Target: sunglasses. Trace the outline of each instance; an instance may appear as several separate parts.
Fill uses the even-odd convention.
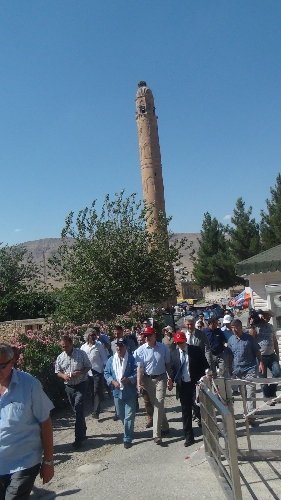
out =
[[[0,363],[0,370],[6,368],[10,362],[11,362],[13,358],[11,359],[5,363]]]

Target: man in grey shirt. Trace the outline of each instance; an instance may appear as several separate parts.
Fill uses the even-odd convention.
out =
[[[75,427],[75,440],[72,445],[74,449],[79,449],[86,438],[86,426],[84,412],[84,402],[87,386],[87,374],[91,367],[91,363],[87,355],[83,350],[74,347],[72,338],[67,334],[62,336],[60,344],[63,352],[58,356],[55,365],[55,374],[64,381],[66,393],[70,404],[76,416]]]

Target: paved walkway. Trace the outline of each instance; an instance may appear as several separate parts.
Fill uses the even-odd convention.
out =
[[[171,434],[168,438],[164,439],[162,447],[155,445],[152,439],[152,429],[145,430],[146,417],[142,411],[136,417],[136,433],[133,447],[127,450],[123,447],[121,431],[122,427],[120,422],[113,422],[113,409],[110,405],[106,412],[102,414],[101,422],[97,422],[89,416],[87,420],[88,433],[89,437],[83,450],[74,452],[70,444],[73,439],[72,419],[62,418],[57,420],[55,430],[56,476],[49,484],[43,487],[38,478],[32,499],[50,499],[66,497],[101,500],[131,498],[139,500],[159,499],[192,499],[198,497],[204,499],[214,499],[223,498],[222,490],[206,460],[202,445],[201,430],[195,426],[195,435],[197,442],[191,447],[185,448],[183,444],[179,407],[174,394],[169,394],[167,398],[168,410],[167,415],[170,422]]]

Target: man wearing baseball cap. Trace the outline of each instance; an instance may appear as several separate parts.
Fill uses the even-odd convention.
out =
[[[173,329],[171,326],[167,326],[162,330],[163,336],[164,334],[162,341],[163,344],[170,348],[173,344]]]
[[[231,315],[227,314],[223,317],[223,326],[221,329],[223,332],[225,339],[226,343],[227,343],[229,339],[233,334],[231,327],[231,323],[233,319],[233,318]]]
[[[177,347],[175,350],[171,351],[171,359],[172,381],[176,383],[176,392],[177,396],[180,400],[182,411],[183,431],[185,440],[184,445],[187,446],[194,444],[194,435],[192,427],[192,407],[199,421],[201,421],[200,412],[200,408],[195,402],[196,385],[199,379],[205,374],[205,370],[209,367],[208,363],[200,347],[193,345],[188,345],[186,339],[186,333],[179,331],[174,334],[174,341]]]
[[[167,385],[167,373],[168,375],[168,387],[172,386],[172,381],[170,377],[170,352],[167,346],[160,342],[156,342],[156,332],[153,327],[147,326],[143,331],[146,342],[135,351],[135,357],[137,365],[137,379],[138,389],[141,394],[144,388],[147,392],[151,403],[154,409],[153,416],[153,434],[154,442],[158,445],[162,444],[161,436],[169,435],[169,428],[164,407],[164,403]]]

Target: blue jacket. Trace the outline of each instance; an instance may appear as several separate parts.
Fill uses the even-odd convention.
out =
[[[136,383],[136,371],[137,371],[135,359],[132,354],[128,353],[128,360],[124,375],[124,377],[128,377],[130,379],[130,383],[124,385],[123,390],[113,388],[113,396],[122,399],[127,400],[137,396]],[[110,386],[113,380],[117,380],[116,375],[113,369],[113,355],[108,360],[104,372],[104,376],[108,385]]]
[[[215,355],[221,355],[225,347],[224,345],[225,341],[224,335],[221,329],[217,328],[213,330],[208,327],[204,329],[203,330],[203,331],[206,335],[209,341],[210,346],[212,354]]]

